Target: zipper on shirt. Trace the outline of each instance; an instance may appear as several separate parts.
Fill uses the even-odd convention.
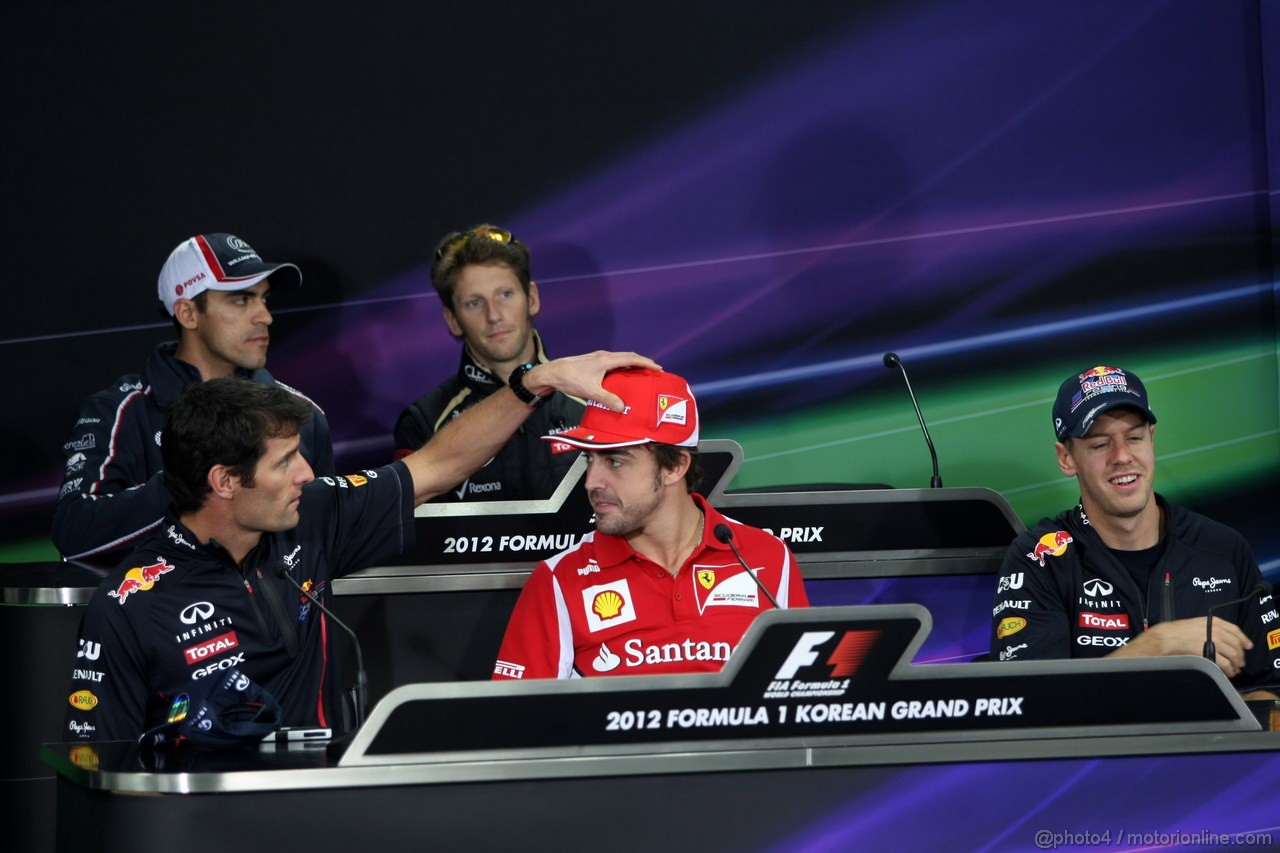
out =
[[[1175,617],[1174,608],[1174,598],[1170,572],[1166,571],[1164,575],[1164,579],[1162,589],[1162,621],[1173,621]]]
[[[260,567],[255,567],[254,571],[258,580],[258,584],[275,616],[280,627],[280,631],[290,658],[296,657],[299,650],[298,638],[292,622],[276,588],[263,573]]]

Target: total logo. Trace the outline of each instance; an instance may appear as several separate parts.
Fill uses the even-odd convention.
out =
[[[238,639],[236,634],[233,630],[196,645],[184,649],[184,656],[190,666],[238,647]]]
[[[1105,614],[1082,611],[1079,615],[1078,624],[1080,628],[1107,630],[1130,630],[1130,621],[1127,613]]]

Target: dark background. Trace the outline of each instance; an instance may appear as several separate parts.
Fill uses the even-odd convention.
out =
[[[1014,389],[1045,402],[1066,372],[1109,357],[1149,374],[1183,376],[1189,360],[1235,363],[1240,345],[1254,350],[1211,407],[1190,399],[1204,429],[1181,440],[1201,467],[1165,482],[1179,500],[1226,517],[1250,534],[1263,564],[1280,556],[1274,537],[1279,462],[1274,265],[1277,86],[1275,5],[1255,0],[1135,0],[1131,2],[818,2],[809,3],[487,4],[482,8],[379,4],[182,5],[168,8],[10,4],[2,11],[5,133],[0,351],[11,392],[0,412],[0,560],[51,559],[46,535],[67,433],[83,397],[139,366],[168,328],[156,311],[155,276],[172,247],[192,233],[222,230],[243,236],[268,260],[293,260],[305,273],[301,290],[278,293],[270,369],[322,403],[334,428],[340,467],[385,462],[395,412],[452,371],[457,356],[424,271],[441,233],[487,219],[509,225],[531,246],[546,308],[539,324],[559,355],[605,346],[650,353],[693,380],[713,436],[751,436],[786,442],[798,419],[835,418],[843,436],[874,432],[882,402],[910,430],[912,414],[896,378],[877,363],[885,348],[909,354],[915,382],[945,415],[951,398],[995,410]],[[1005,421],[975,438],[935,426],[953,484],[1002,489],[1028,522],[1063,499],[1029,497],[1049,458],[1045,411],[1036,412],[1038,435]],[[864,459],[818,462],[849,480],[921,486],[919,432]],[[1232,433],[1231,410],[1263,412],[1244,460],[1210,448]],[[756,479],[833,479],[759,464]]]

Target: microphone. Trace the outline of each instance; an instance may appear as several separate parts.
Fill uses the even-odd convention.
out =
[[[1208,608],[1206,627],[1206,640],[1203,650],[1203,656],[1212,663],[1216,658],[1216,648],[1212,638],[1212,630],[1214,611],[1222,607],[1245,602],[1256,596],[1263,596],[1271,593],[1273,588],[1271,584],[1265,581],[1261,581],[1243,597],[1218,603]]]
[[[721,542],[729,546],[739,562],[759,588],[773,605],[774,609],[782,609],[774,597],[759,579],[743,558],[733,541],[733,534],[731,529],[727,524],[721,523],[714,528],[714,535]]]
[[[933,472],[930,484],[931,488],[942,488],[942,481],[940,475],[937,455],[924,418],[910,383],[905,368],[897,354],[893,352],[888,352],[882,357],[886,367],[891,369],[897,367],[901,372],[909,394],[919,420],[932,460]]]
[[[277,565],[277,575],[286,580],[313,603],[351,638],[356,658],[356,680],[351,689],[355,716],[355,728],[359,729],[365,718],[367,695],[367,675],[364,664],[361,646],[356,633],[323,604],[319,599],[295,580],[284,565]]]

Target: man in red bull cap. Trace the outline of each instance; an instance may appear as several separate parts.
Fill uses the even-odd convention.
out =
[[[172,502],[169,515],[153,534],[104,580],[85,610],[69,694],[65,733],[68,740],[131,739],[165,721],[174,698],[193,691],[198,682],[235,669],[271,694],[283,708],[283,725],[327,727],[339,733],[350,726],[328,644],[335,631],[314,601],[325,602],[332,580],[398,553],[414,541],[413,508],[482,466],[553,390],[597,399],[601,406],[622,408],[622,400],[599,384],[609,370],[627,366],[655,367],[654,362],[632,353],[601,353],[543,363],[512,378],[510,386],[464,413],[417,452],[384,467],[342,477],[316,477],[301,451],[301,430],[314,409],[284,389],[234,377],[213,379],[187,387],[166,414],[163,437],[165,485]]]
[[[1006,554],[994,601],[990,658],[1000,660],[1212,654],[1213,660],[1248,698],[1276,698],[1280,682],[1280,623],[1275,598],[1266,584],[1245,540],[1235,530],[1168,502],[1154,491],[1156,417],[1149,404],[1146,387],[1134,373],[1118,367],[1099,365],[1072,374],[1061,384],[1052,411],[1057,464],[1064,475],[1076,478],[1080,491],[1079,505],[1020,534]],[[1205,650],[1211,617],[1213,647]]]
[[[752,621],[763,609],[808,606],[799,568],[787,546],[771,534],[724,517],[695,492],[702,475],[697,454],[699,423],[696,402],[688,383],[677,375],[649,368],[610,372],[602,384],[625,403],[620,411],[589,399],[580,427],[545,438],[584,449],[588,463],[584,482],[595,516],[596,530],[576,546],[538,564],[519,597],[500,648],[493,679],[562,678],[603,675],[711,672],[720,670]]]

